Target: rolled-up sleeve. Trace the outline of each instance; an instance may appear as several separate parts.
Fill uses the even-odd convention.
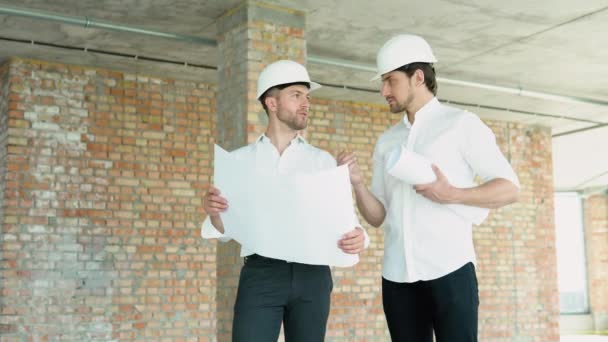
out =
[[[209,216],[204,220],[204,221],[201,227],[201,237],[205,239],[217,239],[223,242],[226,242],[232,240],[229,237],[219,232],[213,225]]]
[[[373,156],[372,166],[373,168],[372,180],[371,189],[372,194],[380,201],[385,208],[387,208],[384,180],[384,173],[385,171],[383,159],[379,151],[379,143],[377,143]]]
[[[467,162],[475,173],[485,182],[495,179],[500,178],[506,179],[518,187],[520,187],[519,180],[513,169],[497,145],[495,136],[491,129],[486,125],[475,115],[468,113],[464,121],[465,129],[461,130],[467,133],[464,137],[463,153]]]
[[[368,234],[366,230],[361,224],[356,214],[357,213],[353,211],[353,227],[357,227],[362,229],[364,234],[365,239],[364,240],[364,248],[366,249],[369,247],[370,243],[370,239]]]

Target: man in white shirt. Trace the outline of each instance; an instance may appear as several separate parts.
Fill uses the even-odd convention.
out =
[[[323,341],[330,307],[330,296],[333,285],[329,266],[309,265],[263,257],[243,247],[240,254],[246,258],[241,272],[234,311],[233,332],[233,341],[277,341],[283,321],[286,341]],[[320,88],[319,84],[311,82],[307,71],[303,66],[293,61],[281,60],[268,65],[259,76],[258,82],[257,97],[268,114],[269,122],[265,133],[254,142],[232,153],[255,160],[255,167],[269,174],[291,174],[301,172],[313,172],[336,167],[336,160],[328,153],[312,146],[298,133],[307,127],[310,104],[310,91]],[[203,224],[202,235],[207,238],[215,237],[225,240],[223,223],[219,215],[229,207],[228,199],[221,196],[220,190],[212,186],[204,199],[204,209],[209,215]],[[362,227],[355,227],[336,242],[345,253],[358,254],[370,243]],[[273,208],[268,208],[268,215],[272,215]]]
[[[338,157],[338,164],[348,164],[359,210],[369,223],[378,228],[384,221],[385,233],[385,247],[382,284],[384,309],[392,341],[432,342],[434,333],[438,342],[477,341],[478,309],[479,304],[472,233],[472,219],[462,214],[467,211],[501,207],[517,200],[519,185],[517,177],[497,146],[492,131],[474,114],[442,104],[435,98],[437,86],[433,64],[436,60],[430,47],[423,38],[413,35],[399,35],[386,42],[377,55],[378,77],[382,80],[381,94],[388,102],[391,112],[397,114],[405,113],[402,120],[385,132],[377,142],[373,157],[373,175],[371,191],[367,189],[353,153],[342,152]],[[415,153],[431,161],[435,181],[425,184],[409,184],[387,170],[402,150]],[[476,175],[482,180],[481,186],[474,182]]]

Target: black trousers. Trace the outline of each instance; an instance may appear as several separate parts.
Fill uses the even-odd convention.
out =
[[[280,333],[281,322],[283,322],[286,342],[309,342],[324,341],[330,305],[330,295],[333,287],[333,283],[329,267],[286,262],[281,260],[272,259],[253,254],[245,259],[245,263],[241,271],[236,301],[234,310],[233,333],[233,342],[276,342]]]
[[[401,342],[433,342],[433,332],[437,342],[468,342],[477,341],[479,297],[475,269],[473,263],[468,263],[459,269],[443,277],[428,281],[420,281],[412,283],[396,283],[382,278],[383,304],[392,341]]]

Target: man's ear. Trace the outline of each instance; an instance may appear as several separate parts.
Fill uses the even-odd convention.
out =
[[[272,96],[267,96],[264,100],[264,101],[269,112],[276,112],[277,110],[278,102],[277,104],[278,100],[276,97]]]
[[[425,81],[425,77],[424,73],[421,69],[417,69],[414,74],[415,80],[415,84],[418,85],[424,85]]]

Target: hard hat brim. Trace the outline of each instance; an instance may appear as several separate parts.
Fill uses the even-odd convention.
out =
[[[374,76],[369,80],[371,81],[375,81],[379,79],[385,74],[396,70],[404,66],[414,63],[426,63],[432,65],[436,63],[437,61],[437,59],[433,57],[433,58],[427,61],[423,61],[413,62],[399,66],[393,69],[387,71],[381,72],[379,72]]]
[[[308,82],[310,83],[310,90],[311,92],[320,88],[322,88],[322,85],[318,83],[314,82],[310,81],[312,82]]]
[[[322,88],[322,85],[318,83],[310,81],[302,81],[302,83],[309,83],[309,89],[311,92],[320,88]],[[259,100],[263,94],[271,88],[278,86],[280,86],[280,84],[278,85],[272,86],[267,89],[263,90],[257,97],[257,100]],[[297,82],[292,82],[295,83],[299,83]]]

